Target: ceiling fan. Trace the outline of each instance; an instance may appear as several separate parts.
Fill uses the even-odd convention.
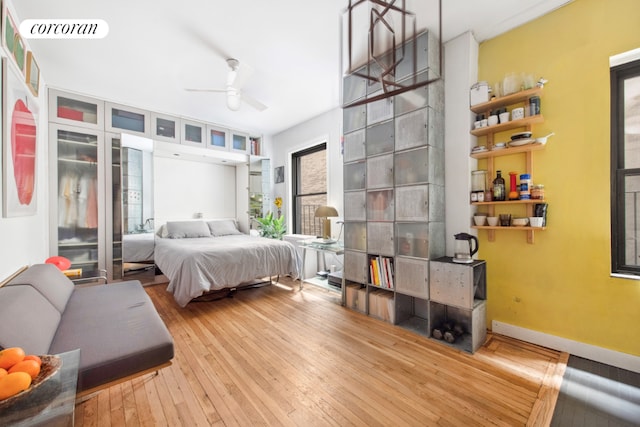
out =
[[[249,66],[240,63],[237,59],[231,58],[226,60],[229,67],[229,71],[227,75],[226,89],[186,89],[187,91],[198,92],[215,92],[226,93],[227,97],[227,106],[230,110],[235,111],[239,109],[242,101],[259,111],[264,111],[267,106],[243,92],[242,88],[245,83],[253,71]]]

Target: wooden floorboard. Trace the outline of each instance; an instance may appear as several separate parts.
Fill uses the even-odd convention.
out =
[[[309,285],[302,291],[289,278],[280,278],[285,287],[270,286],[240,291],[230,298],[206,302],[193,302],[184,308],[178,306],[163,284],[145,287],[174,338],[176,354],[172,364],[155,375],[148,375],[105,389],[76,405],[76,426],[242,426],[265,425],[300,426],[490,426],[549,426],[567,359],[566,354],[490,333],[483,348],[472,355],[340,306],[336,293]]]

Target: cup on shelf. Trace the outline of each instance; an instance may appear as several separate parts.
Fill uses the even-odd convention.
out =
[[[531,227],[542,227],[544,218],[542,217],[529,217],[529,223]]]
[[[499,214],[499,218],[500,226],[510,226],[511,224],[511,214]]]
[[[496,226],[498,225],[499,217],[493,216],[489,216],[491,217],[487,217],[487,221],[489,226]]]
[[[476,226],[481,226],[485,225],[485,222],[487,218],[485,215],[475,215],[473,218],[474,222]]]
[[[496,115],[490,115],[488,119],[488,125],[491,126],[498,124],[498,116]]]
[[[501,123],[505,123],[509,122],[510,113],[508,112],[504,112],[499,114],[499,122]]]
[[[481,122],[481,127],[485,127],[488,126],[488,120],[486,119],[482,119]]]
[[[524,108],[522,107],[517,107],[519,108],[514,108],[511,113],[511,116],[512,120],[516,120],[523,119],[524,117]]]

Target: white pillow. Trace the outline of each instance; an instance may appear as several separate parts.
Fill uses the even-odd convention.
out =
[[[185,238],[189,238],[210,237],[211,235],[209,228],[204,221],[175,221],[166,223],[167,233],[167,237],[172,239]]]
[[[223,236],[228,235],[238,235],[243,233],[238,230],[235,220],[228,219],[230,220],[216,220],[207,222],[211,235],[215,237]]]

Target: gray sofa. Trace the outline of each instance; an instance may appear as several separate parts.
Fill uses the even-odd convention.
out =
[[[64,274],[51,264],[35,264],[16,276],[0,289],[0,347],[21,347],[29,354],[56,354],[80,348],[80,364],[78,376],[78,393],[94,390],[106,384],[150,370],[170,362],[174,355],[173,339],[139,281],[132,281],[90,286],[75,286]]]

